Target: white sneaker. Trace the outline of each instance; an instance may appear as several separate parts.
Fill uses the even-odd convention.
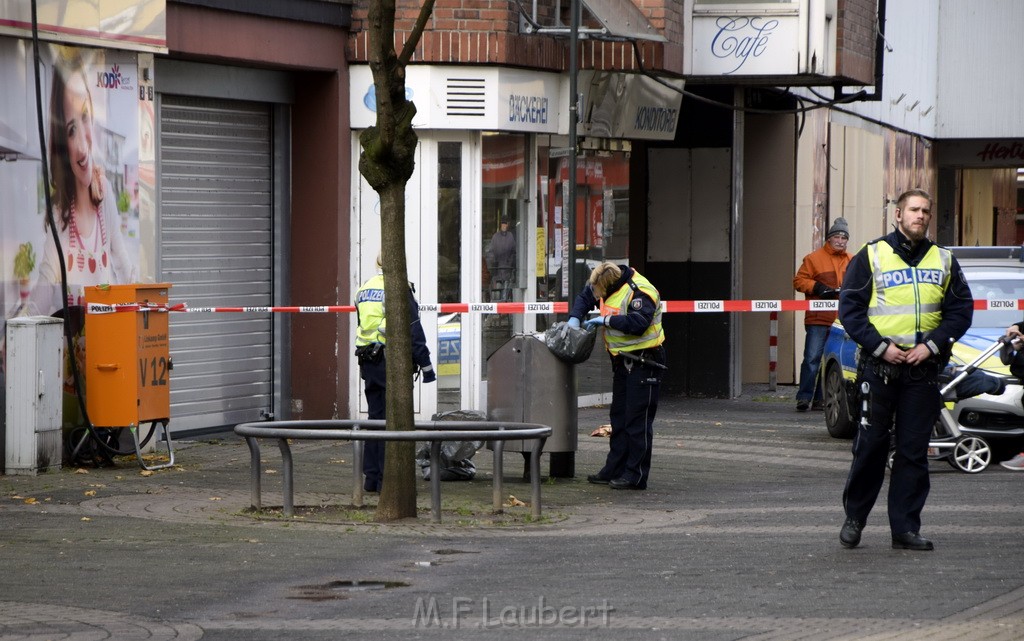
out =
[[[1017,471],[1024,471],[1024,451],[1011,459],[1000,463],[1001,466],[1007,469]]]

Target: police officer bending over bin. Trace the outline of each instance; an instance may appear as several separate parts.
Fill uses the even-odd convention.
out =
[[[893,549],[933,550],[933,542],[920,536],[921,514],[930,488],[927,447],[941,404],[937,381],[940,368],[950,348],[969,328],[973,317],[973,298],[959,265],[951,252],[926,238],[932,214],[932,197],[922,190],[912,189],[900,195],[895,212],[896,230],[864,246],[849,263],[840,296],[839,317],[850,336],[862,347],[857,389],[865,382],[870,386],[869,420],[859,427],[853,445],[853,459],[843,496],[846,519],[840,533],[840,543],[848,549],[859,545],[862,530],[883,484],[894,419],[895,449],[888,494],[888,513]]]
[[[356,292],[355,301],[357,319],[356,354],[367,402],[369,419],[386,419],[386,384],[385,337],[386,323],[384,315],[385,291],[381,257],[379,253],[376,260],[377,274],[365,282]],[[437,379],[431,363],[430,353],[420,321],[417,302],[410,284],[409,301],[411,311],[412,355],[414,363],[422,374],[423,383],[432,383]],[[363,460],[364,490],[368,492],[380,492],[383,478],[385,449],[385,441],[366,441]]]
[[[591,309],[599,307],[601,316],[584,322],[587,328],[603,327],[605,346],[611,357],[613,372],[613,395],[610,410],[610,450],[604,467],[596,474],[587,476],[590,483],[607,484],[614,489],[646,490],[652,457],[653,424],[657,408],[662,371],[666,369],[660,295],[651,282],[629,266],[603,262],[592,271],[587,284],[576,298],[570,313],[569,324],[576,328]]]

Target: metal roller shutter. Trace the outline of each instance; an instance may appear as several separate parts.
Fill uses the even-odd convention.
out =
[[[193,307],[273,305],[273,224],[272,109],[268,104],[165,95],[161,101],[159,161],[160,165],[160,279],[172,283],[171,299]],[[171,431],[216,427],[260,419],[262,412],[271,410],[273,387],[273,324],[269,313],[200,313],[170,315],[170,348],[174,366],[171,376]]]

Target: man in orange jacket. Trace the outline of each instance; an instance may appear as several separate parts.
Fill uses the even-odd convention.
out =
[[[851,255],[846,250],[849,239],[849,228],[845,219],[839,216],[828,230],[825,245],[819,249],[806,255],[793,280],[794,289],[805,294],[808,300],[837,300],[845,271],[851,259]],[[804,412],[810,407],[820,410],[822,394],[818,374],[829,329],[837,316],[837,311],[808,311],[805,315],[805,337],[804,356],[800,371],[800,382],[796,397],[797,411]]]

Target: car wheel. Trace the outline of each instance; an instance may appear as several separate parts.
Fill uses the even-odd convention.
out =
[[[855,435],[856,426],[850,414],[847,391],[841,369],[833,363],[828,365],[824,382],[824,410],[826,425],[829,433],[833,438],[850,439]]]
[[[953,467],[963,472],[971,474],[979,473],[987,468],[992,459],[992,450],[988,443],[982,438],[974,436],[964,436],[956,443],[948,460]]]

